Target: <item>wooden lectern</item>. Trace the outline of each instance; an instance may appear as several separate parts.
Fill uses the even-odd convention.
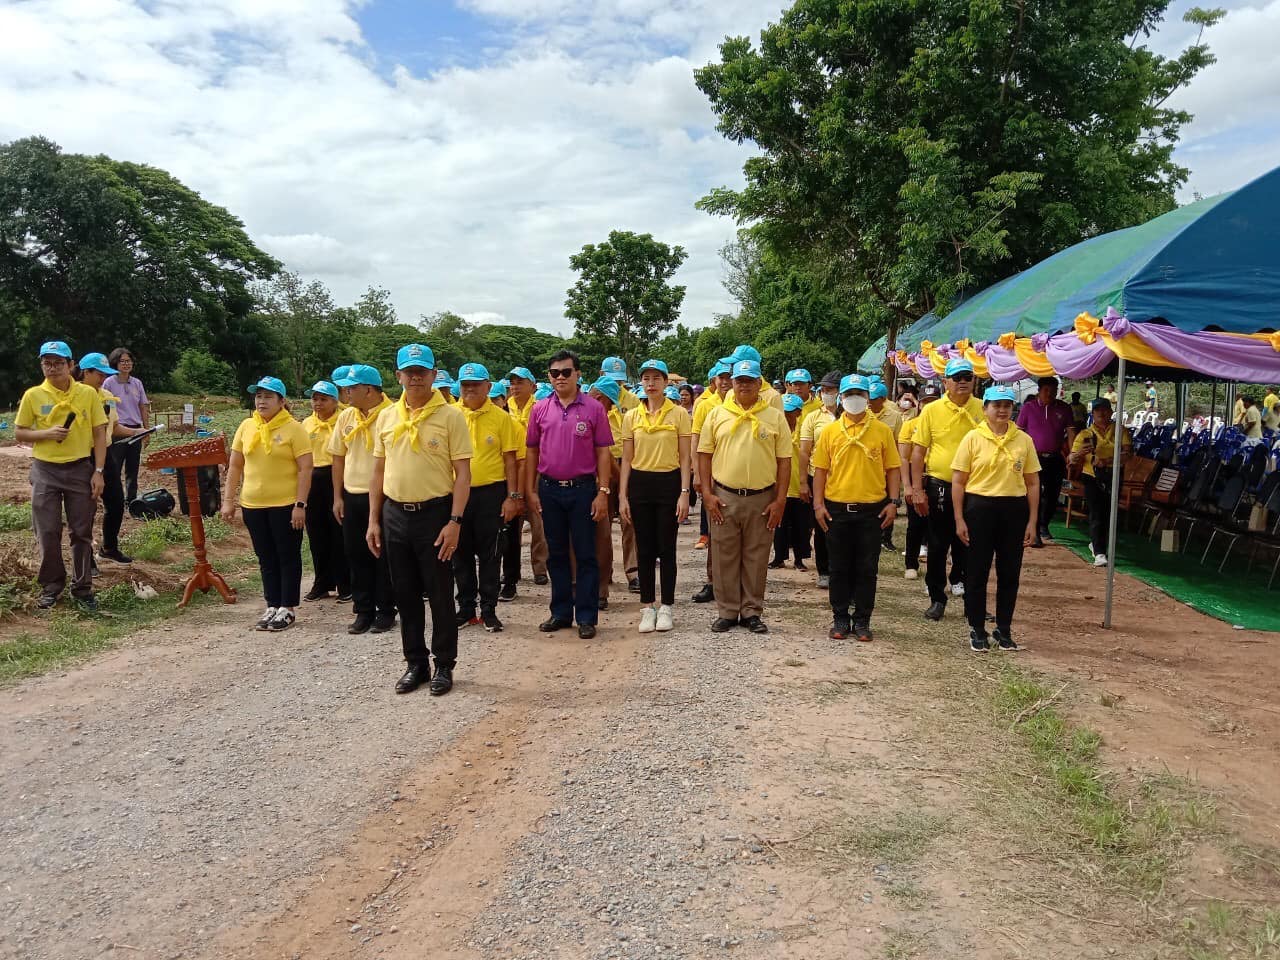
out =
[[[178,607],[186,606],[197,588],[207,593],[211,587],[217,589],[226,603],[236,603],[236,592],[212,567],[207,559],[201,501],[198,484],[197,468],[205,466],[220,466],[228,463],[225,437],[217,436],[174,447],[148,455],[146,466],[153,470],[170,467],[184,469],[185,486],[195,559],[194,572],[188,580]]]

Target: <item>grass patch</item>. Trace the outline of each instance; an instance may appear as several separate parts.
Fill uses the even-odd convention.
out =
[[[893,881],[884,888],[884,896],[907,909],[916,910],[922,908],[927,902],[930,896],[912,879],[900,879]]]
[[[148,562],[157,562],[163,559],[169,547],[179,544],[189,544],[191,540],[189,521],[184,517],[165,517],[144,522],[122,539],[121,549],[133,558]],[[230,527],[219,515],[203,519],[207,542],[216,543],[229,537],[232,532]]]
[[[0,533],[27,530],[31,528],[32,520],[31,507],[29,503],[18,504],[3,502],[0,506]]]
[[[925,945],[928,938],[927,934],[899,928],[891,928],[886,931],[887,936],[884,946],[884,955],[887,960],[907,960],[918,955]]]
[[[832,825],[815,840],[815,846],[821,851],[847,861],[886,863],[902,866],[916,862],[945,831],[947,822],[944,818],[916,810],[897,810],[886,820],[870,820],[860,819],[841,822]]]
[[[1223,902],[1209,904],[1199,915],[1185,919],[1182,925],[1186,955],[1191,960],[1225,960],[1242,957],[1275,960],[1280,957],[1280,909],[1261,911]]]

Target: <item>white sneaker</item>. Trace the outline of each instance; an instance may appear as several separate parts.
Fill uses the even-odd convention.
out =
[[[1094,567],[1106,567],[1108,564],[1108,560],[1106,554],[1095,553],[1093,563]]]
[[[928,550],[927,545],[921,545],[918,556],[920,560],[926,560],[928,555]]]
[[[265,631],[276,615],[277,608],[268,606],[260,618],[255,625],[255,629],[261,631]]]
[[[669,631],[673,629],[673,612],[671,607],[667,605],[660,605],[657,610],[656,621],[656,630],[660,632]]]
[[[960,597],[964,596],[965,590],[963,583],[956,583],[951,586],[951,592],[953,596]]]
[[[652,606],[647,606],[643,608],[641,620],[639,626],[639,633],[645,634],[654,632],[656,628],[657,612]]]
[[[909,568],[904,572],[905,579],[914,580],[918,578],[918,571],[913,568]]]

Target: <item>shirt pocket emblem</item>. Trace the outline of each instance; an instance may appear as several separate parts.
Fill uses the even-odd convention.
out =
[[[493,435],[489,435],[485,437],[485,444],[490,446],[495,445],[496,439]]]
[[[579,420],[576,425],[575,429],[577,434],[581,437],[586,435],[589,426],[587,422],[582,420]]]
[[[440,439],[436,437],[432,437],[428,442],[428,447],[434,450],[439,449],[441,445]]]
[[[51,404],[43,404],[40,409],[41,415],[46,416],[52,411],[53,405]]]

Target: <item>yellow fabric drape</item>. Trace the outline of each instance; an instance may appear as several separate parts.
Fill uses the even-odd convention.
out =
[[[1165,357],[1141,339],[1140,335],[1131,335],[1118,339],[1113,337],[1096,317],[1085,311],[1077,316],[1074,322],[1075,333],[1084,343],[1093,344],[1099,339],[1117,356],[1123,358],[1127,361],[1152,366],[1180,368],[1182,365]]]

